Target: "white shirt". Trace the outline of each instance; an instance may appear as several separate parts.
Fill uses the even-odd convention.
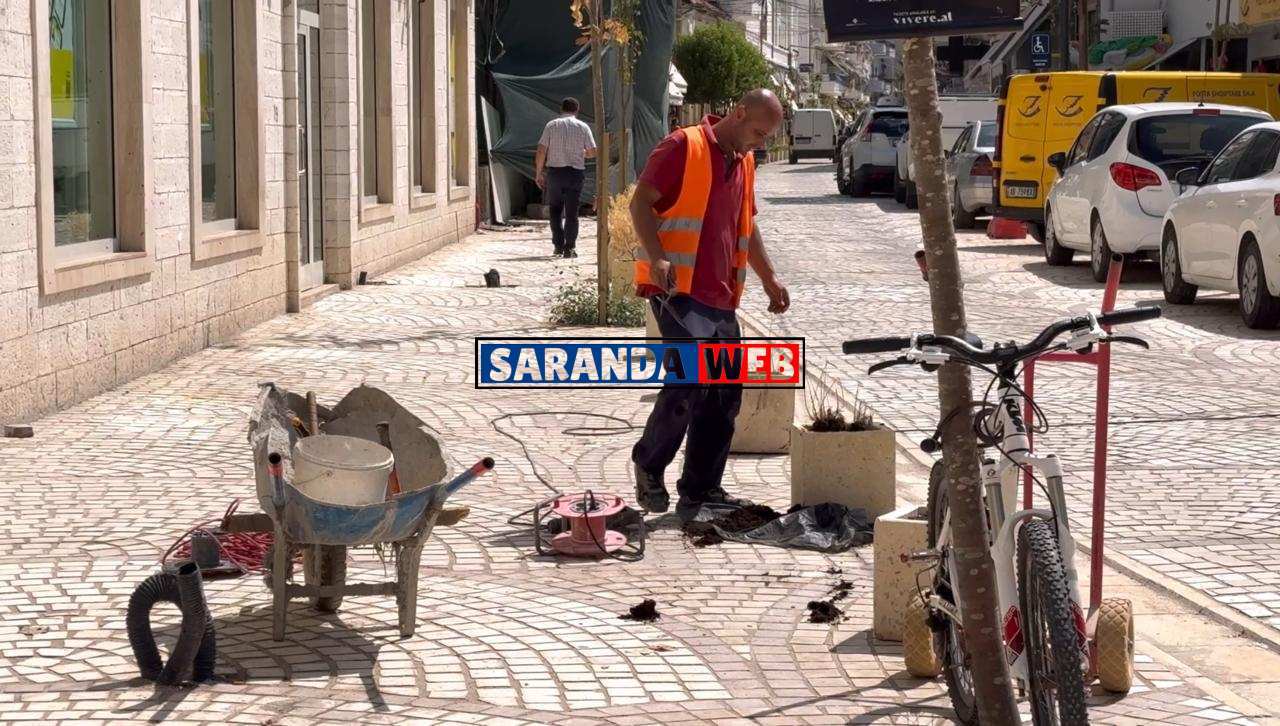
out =
[[[594,137],[589,125],[572,115],[565,114],[549,122],[544,129],[538,145],[547,147],[546,168],[569,167],[585,171],[585,151],[595,149]]]

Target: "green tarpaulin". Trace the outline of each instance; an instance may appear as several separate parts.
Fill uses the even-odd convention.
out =
[[[498,110],[498,120],[488,141],[493,158],[533,180],[537,142],[546,123],[558,115],[561,100],[568,95],[577,98],[581,105],[580,118],[596,128],[590,45],[577,45],[581,31],[574,26],[569,11],[570,0],[477,0],[476,38],[477,84],[480,94]],[[675,31],[675,3],[671,0],[639,0],[638,28],[645,41],[637,59],[626,122],[619,125],[617,53],[612,47],[605,53],[605,119],[611,133],[617,134],[625,124],[632,129],[627,182],[635,180],[637,159],[641,166],[654,146],[667,134],[668,82]],[[595,193],[595,164],[589,164],[583,200],[591,200]],[[614,140],[611,162],[618,165],[618,140]],[[612,189],[620,189],[615,168]],[[606,13],[611,12],[610,0],[605,0]]]

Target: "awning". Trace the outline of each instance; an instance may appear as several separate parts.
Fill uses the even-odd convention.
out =
[[[1174,55],[1184,50],[1189,46],[1203,39],[1204,36],[1198,36],[1183,40],[1175,41],[1164,53],[1136,68],[1130,68],[1127,70],[1145,70],[1162,62]]]
[[[1032,9],[1024,19],[1023,27],[1019,30],[1009,34],[991,46],[986,54],[975,64],[971,68],[964,78],[971,80],[984,68],[1001,62],[1018,48],[1027,34],[1034,31],[1044,18],[1049,9],[1049,2],[1041,2]]]
[[[672,63],[669,70],[669,82],[668,86],[669,102],[672,105],[682,105],[684,100],[684,95],[687,90],[687,82]]]

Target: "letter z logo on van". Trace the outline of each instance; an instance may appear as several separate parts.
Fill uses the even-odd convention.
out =
[[[1063,99],[1063,103],[1056,109],[1058,114],[1066,119],[1080,115],[1084,110],[1080,105],[1083,99],[1083,95],[1076,95],[1074,96],[1068,96]]]
[[[1142,97],[1144,101],[1157,102],[1161,102],[1165,101],[1172,91],[1172,87],[1148,87],[1144,92]]]
[[[1041,110],[1040,105],[1041,95],[1027,96],[1018,111],[1025,118],[1032,118],[1039,114]]]

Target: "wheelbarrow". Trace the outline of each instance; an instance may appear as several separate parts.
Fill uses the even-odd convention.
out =
[[[424,423],[381,390],[363,385],[350,391],[332,410],[318,404],[312,393],[304,398],[265,382],[251,417],[248,437],[254,454],[256,485],[261,514],[229,515],[222,524],[226,532],[273,532],[273,544],[264,563],[273,596],[273,640],[284,640],[288,603],[295,598],[309,597],[314,608],[323,612],[336,612],[344,596],[396,596],[401,637],[413,636],[416,626],[417,588],[422,548],[436,525],[449,526],[466,517],[467,509],[445,509],[446,500],[475,478],[491,470],[495,462],[487,457],[458,474],[452,476],[444,447]],[[381,502],[355,506],[317,500],[293,485],[293,448],[301,437],[318,433],[357,437],[388,445],[394,455],[400,492]],[[366,545],[389,546],[395,565],[394,581],[347,584],[346,579],[347,547]],[[303,554],[305,585],[291,582],[292,566],[298,552]]]

